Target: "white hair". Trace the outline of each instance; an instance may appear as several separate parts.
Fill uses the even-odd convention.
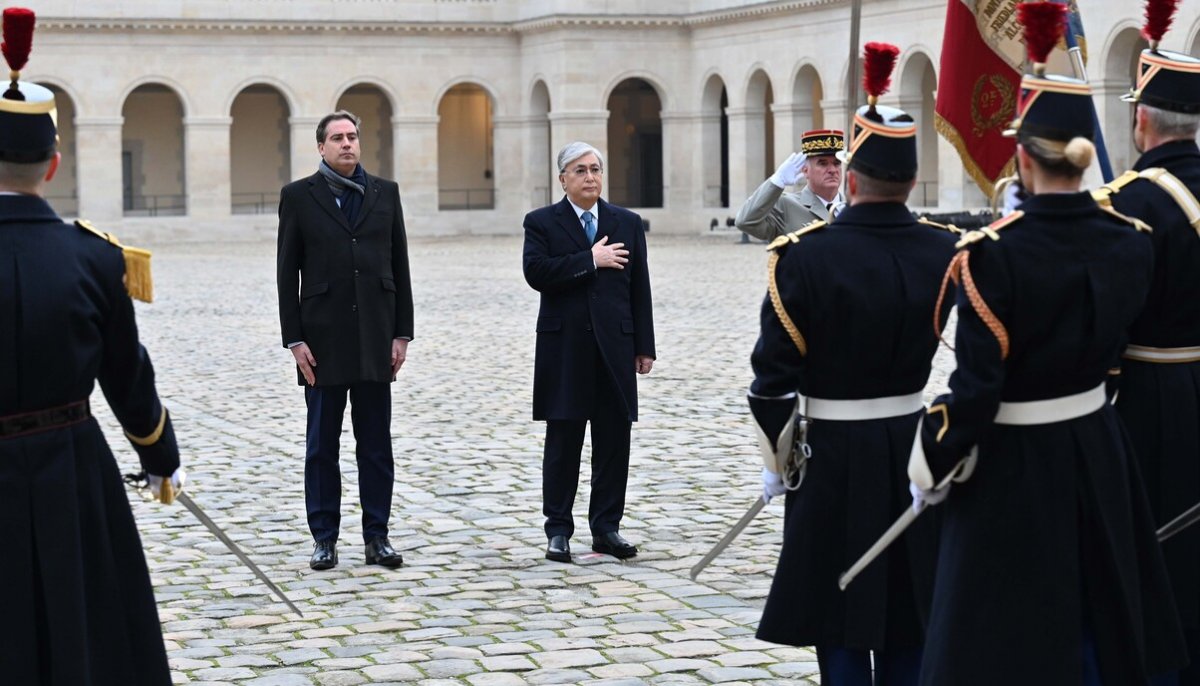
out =
[[[568,144],[563,147],[558,154],[557,161],[559,173],[565,173],[566,168],[569,164],[590,153],[595,155],[602,171],[604,167],[604,158],[600,151],[593,146],[585,142],[580,141],[576,141]]]
[[[1144,108],[1153,127],[1159,135],[1170,138],[1194,138],[1200,128],[1200,114],[1174,112],[1150,106],[1143,103],[1138,103]]]

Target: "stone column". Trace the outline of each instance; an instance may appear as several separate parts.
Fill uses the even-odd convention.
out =
[[[694,195],[697,199],[697,206],[711,208],[721,207],[721,178],[720,131],[721,115],[714,112],[707,112],[695,116],[695,131],[700,144],[694,147],[691,162],[693,171],[692,178],[697,187]]]
[[[548,114],[551,124],[551,155],[556,156],[559,150],[568,143],[575,141],[585,141],[598,149],[607,157],[608,152],[607,125],[610,111],[606,110],[575,110],[553,111]],[[556,199],[561,189],[552,189],[551,197]]]
[[[392,117],[394,155],[394,167],[404,207],[406,222],[410,218],[417,218],[421,221],[430,221],[438,213],[438,117],[434,115],[398,115]]]
[[[187,200],[187,216],[196,219],[227,219],[231,214],[231,117],[188,117],[183,120],[184,132],[185,176]]]
[[[316,172],[321,157],[317,151],[316,128],[322,117],[301,117],[293,116],[288,119],[290,131],[290,154],[291,180],[296,180],[310,176]]]
[[[790,155],[794,152],[799,152],[802,134],[811,128],[813,110],[811,105],[788,103],[781,103],[770,106],[774,116],[775,132],[775,148],[774,152],[775,160],[780,164]]]
[[[765,163],[764,146],[764,111],[759,108],[730,108],[726,109],[729,131],[729,154],[730,202],[731,208],[740,206],[765,178],[763,172]]]
[[[701,117],[700,113],[663,111],[661,115],[663,148],[663,193],[664,207],[674,210],[671,216],[687,221],[687,213],[703,206],[703,176],[695,162],[702,148],[700,123]]]
[[[558,197],[557,193],[560,189],[557,179],[557,171],[554,162],[557,150],[552,150],[551,127],[547,114],[539,114],[523,118],[521,129],[524,165],[521,178],[522,190],[522,198],[529,208],[537,208],[555,201]]]
[[[521,216],[529,210],[527,187],[524,182],[526,177],[524,142],[528,125],[531,118],[519,116],[493,116],[493,184],[495,199],[495,209],[499,214],[497,221],[507,227],[510,223],[513,229],[519,228]]]
[[[79,201],[79,216],[96,222],[101,225],[106,222],[119,221],[123,215],[122,140],[123,117],[76,117],[76,161]]]

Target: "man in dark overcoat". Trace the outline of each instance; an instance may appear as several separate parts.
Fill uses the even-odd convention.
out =
[[[57,686],[170,686],[171,679],[148,568],[118,466],[88,403],[97,382],[157,490],[167,483],[180,487],[182,472],[171,420],[156,392],[153,366],[138,337],[134,308],[125,281],[139,298],[149,298],[148,273],[131,267],[149,268],[130,252],[131,268],[116,240],[84,223],[64,224],[44,198],[46,185],[59,167],[52,91],[15,78],[0,98],[0,536],[6,555],[0,573],[5,608],[0,626],[0,683]],[[5,9],[5,39],[15,43],[10,25],[15,21],[33,22],[32,12]]]
[[[601,199],[604,169],[602,153],[587,143],[577,142],[566,145],[558,156],[559,178],[565,192],[563,200],[525,215],[524,276],[531,287],[540,292],[533,394],[533,418],[547,421],[543,466],[543,504],[548,560],[570,562],[569,540],[574,531],[572,508],[577,488],[585,427],[591,422],[592,449],[592,490],[588,517],[595,551],[623,559],[635,556],[638,549],[620,535],[629,465],[631,422],[637,420],[637,387],[635,374],[649,374],[656,356],[644,228],[640,216]]]
[[[317,173],[283,187],[280,197],[277,264],[277,275],[282,342],[293,353],[307,405],[305,487],[308,522],[315,544],[310,566],[321,571],[337,565],[336,542],[339,534],[341,485],[338,458],[342,421],[348,395],[355,438],[366,563],[398,568],[403,558],[390,544],[388,536],[394,469],[390,430],[391,400],[390,388],[406,358],[407,346],[413,335],[413,309],[404,221],[397,183],[367,174],[359,163],[359,118],[340,110],[324,117],[317,126],[317,148],[322,158]]]
[[[763,472],[765,500],[786,493],[783,547],[756,637],[784,645],[815,646],[823,685],[844,686],[872,683],[906,685],[916,684],[923,638],[923,623],[931,599],[936,539],[932,520],[917,523],[843,593],[837,578],[911,504],[905,468],[923,406],[922,397],[938,342],[928,331],[936,303],[945,317],[951,302],[937,302],[941,277],[954,251],[955,235],[948,227],[916,221],[905,203],[915,184],[917,168],[916,124],[904,111],[872,104],[857,112],[847,171],[850,204],[830,225],[818,220],[771,243],[769,294],[762,307],[761,334],[750,359],[755,373],[749,399],[768,466]],[[811,451],[800,482],[784,465],[796,439]],[[808,429],[799,439],[791,434],[797,399]]]
[[[1200,151],[1195,140],[1200,124],[1200,61],[1189,55],[1153,48],[1141,53],[1138,83],[1126,99],[1135,102],[1133,139],[1142,154],[1132,169],[1095,194],[1121,212],[1142,220],[1154,229],[1149,238],[1155,250],[1155,272],[1143,311],[1131,328],[1120,370],[1116,405],[1129,431],[1142,472],[1153,515],[1160,527],[1200,501],[1200,352],[1200,205],[1195,198],[1200,189]],[[1163,550],[1192,663],[1179,675],[1182,686],[1200,686],[1200,526],[1191,527],[1163,543]]]

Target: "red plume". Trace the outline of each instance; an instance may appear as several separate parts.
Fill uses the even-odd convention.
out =
[[[1023,2],[1018,5],[1018,20],[1023,27],[1024,39],[1028,57],[1035,64],[1045,64],[1050,53],[1063,35],[1068,6],[1055,2]]]
[[[23,8],[6,8],[3,12],[3,41],[0,45],[0,49],[12,70],[17,71],[21,70],[27,62],[31,50],[32,38],[35,21],[35,15],[33,11]]]
[[[869,42],[864,47],[863,86],[871,100],[887,92],[890,85],[891,75],[900,52],[898,47],[891,44],[879,42]]]
[[[1157,45],[1171,25],[1177,8],[1178,0],[1147,0],[1145,11],[1145,24],[1141,33],[1143,37]]]

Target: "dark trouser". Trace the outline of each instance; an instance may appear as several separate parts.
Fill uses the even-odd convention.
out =
[[[918,683],[921,660],[921,649],[896,649],[885,651],[875,651],[875,663],[873,676],[870,651],[836,647],[817,646],[816,650],[821,674],[821,684],[831,686],[914,686]]]
[[[599,361],[598,365],[595,403],[591,415],[592,461],[591,495],[588,518],[592,536],[618,531],[624,508],[629,461],[631,421],[620,393]],[[543,464],[543,512],[546,517],[545,529],[547,537],[558,535],[572,536],[574,529],[572,509],[578,485],[581,452],[587,420],[548,420],[547,425]]]
[[[394,467],[390,431],[391,398],[389,383],[365,382],[350,385],[305,387],[305,396],[308,409],[306,442],[305,487],[308,522],[314,541],[338,540],[340,521],[341,480],[339,465],[339,444],[343,418],[348,394],[351,405],[351,418],[355,438],[360,500],[363,512],[363,541],[387,535],[394,475]]]

